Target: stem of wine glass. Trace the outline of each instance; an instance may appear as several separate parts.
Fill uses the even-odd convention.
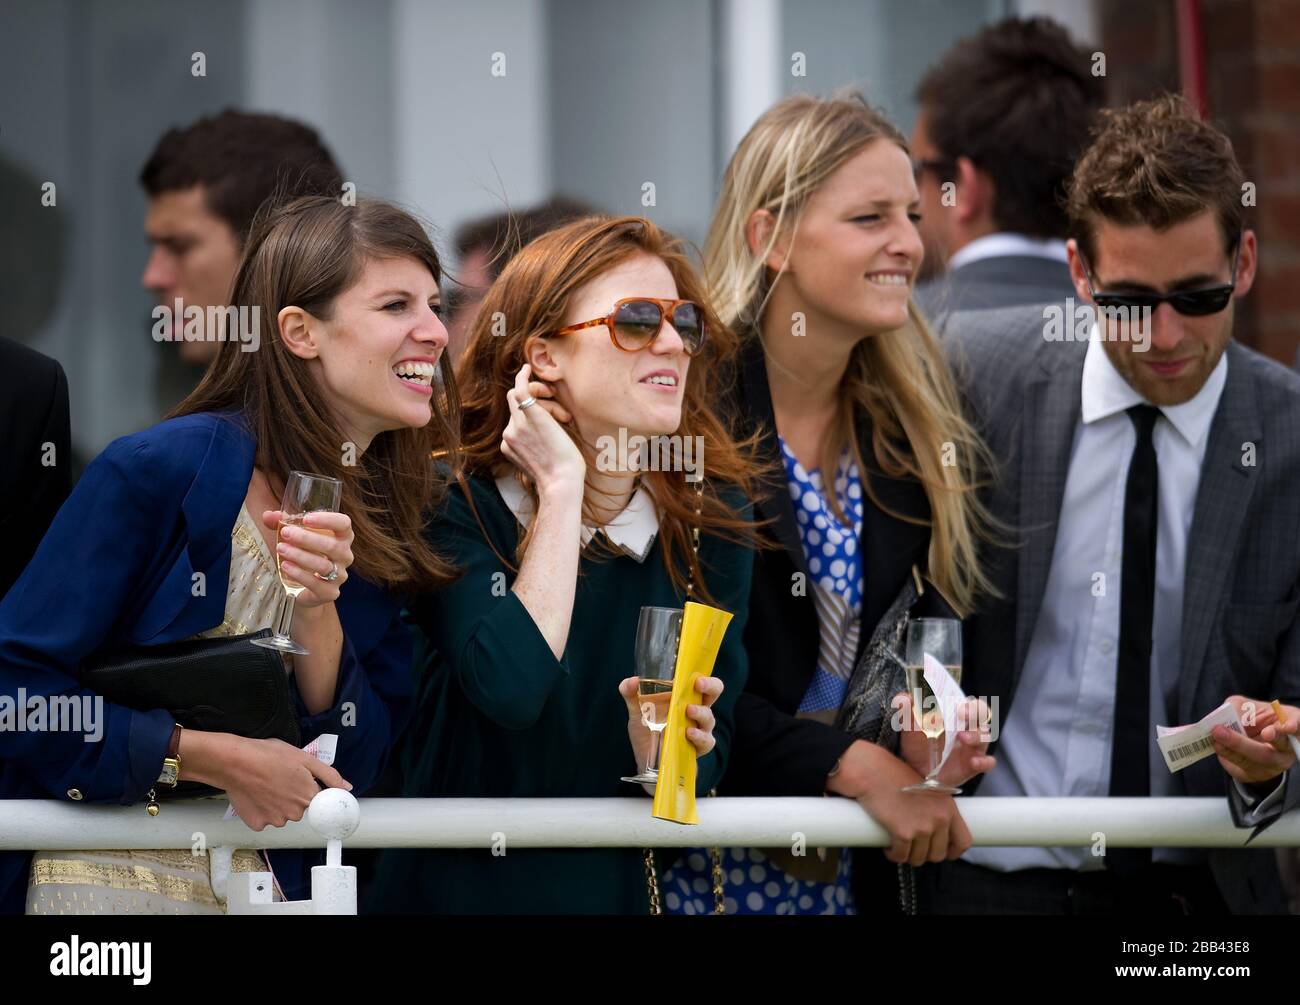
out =
[[[291,638],[291,628],[296,597],[285,590],[275,626],[275,636],[282,638]]]
[[[660,735],[659,731],[651,730],[651,743],[647,751],[647,761],[645,771],[645,775],[650,775],[656,772],[657,751]]]
[[[927,778],[933,778],[937,777],[940,767],[940,756],[939,741],[935,738],[928,738],[930,758],[930,771]]]

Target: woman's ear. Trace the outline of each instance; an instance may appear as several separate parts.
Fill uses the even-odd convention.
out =
[[[772,213],[766,209],[758,209],[751,214],[746,223],[745,234],[748,247],[751,254],[756,256],[766,252],[765,263],[768,268],[778,273],[782,271],[791,272],[785,235],[779,235],[773,242],[773,233],[776,221]],[[768,243],[772,241],[772,247],[768,249]]]
[[[529,340],[524,347],[524,361],[531,365],[533,376],[540,381],[551,383],[561,379],[563,375],[563,368],[556,356],[554,340],[538,337]]]
[[[281,339],[290,352],[302,359],[311,359],[319,356],[319,349],[316,334],[313,330],[315,319],[301,308],[294,306],[282,308],[276,317]]]

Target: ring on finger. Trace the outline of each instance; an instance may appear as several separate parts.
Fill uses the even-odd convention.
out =
[[[326,582],[333,582],[337,580],[339,576],[337,564],[331,561],[330,571],[326,576],[319,573],[312,573],[319,579]]]
[[[528,397],[518,403],[519,410],[523,410],[533,406],[537,400],[534,396],[530,395]]]

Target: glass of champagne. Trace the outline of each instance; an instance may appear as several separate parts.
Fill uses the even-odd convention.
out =
[[[956,682],[960,684],[962,663],[961,622],[955,619],[921,618],[908,621],[906,650],[906,684],[912,704],[914,725],[925,733],[929,744],[930,770],[924,781],[903,787],[903,791],[941,792],[955,795],[961,793],[959,788],[945,784],[938,779],[945,727],[943,713],[929,684],[924,677],[924,658],[927,654],[943,665]]]
[[[292,470],[286,483],[281,502],[281,517],[278,536],[282,540],[285,526],[302,525],[306,513],[318,511],[337,512],[340,503],[342,483],[339,479]],[[253,639],[254,645],[300,655],[309,655],[309,651],[290,636],[295,600],[306,587],[285,576],[282,559],[277,550],[276,559],[280,580],[284,593],[272,635],[263,639]]]
[[[647,762],[641,773],[635,776],[623,776],[622,781],[654,784],[659,777],[655,767],[660,736],[666,725],[671,700],[683,613],[682,609],[645,606],[641,608],[636,638],[635,657],[639,680],[638,695],[643,722],[652,733],[652,741],[647,754]]]

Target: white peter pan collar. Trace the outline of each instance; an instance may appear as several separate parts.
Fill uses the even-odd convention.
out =
[[[643,562],[650,552],[659,528],[659,516],[652,497],[643,486],[639,486],[631,497],[626,507],[609,523],[600,527],[583,524],[581,531],[581,544],[585,548],[599,530],[620,551],[639,562]],[[534,514],[533,501],[512,471],[497,478],[495,484],[503,500],[522,526],[529,527]]]

